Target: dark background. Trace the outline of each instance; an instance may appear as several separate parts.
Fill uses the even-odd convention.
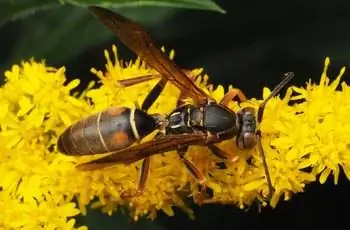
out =
[[[348,29],[350,25],[350,2],[344,1],[256,1],[245,1],[241,0],[231,1],[217,0],[216,2],[228,12],[224,14],[207,11],[159,8],[155,9],[156,14],[152,13],[154,9],[148,8],[137,9],[144,12],[139,20],[159,44],[176,50],[175,61],[183,68],[203,67],[210,77],[211,83],[227,85],[231,84],[242,89],[248,97],[261,97],[262,87],[267,86],[271,88],[280,81],[283,72],[293,71],[297,74],[293,84],[302,85],[311,78],[318,83],[322,70],[325,57],[329,56],[331,60],[330,76],[335,77],[341,67],[350,63],[350,33]],[[338,186],[334,186],[332,176],[324,186],[317,183],[307,186],[305,193],[294,195],[290,201],[281,202],[274,210],[265,207],[260,214],[254,207],[248,212],[240,210],[234,206],[208,205],[200,208],[194,205],[196,220],[190,220],[182,211],[177,211],[175,217],[169,217],[161,213],[156,221],[147,221],[143,220],[132,224],[127,216],[116,215],[112,218],[93,211],[88,217],[78,218],[79,223],[89,223],[91,229],[180,229],[186,227],[194,229],[252,229],[276,227],[282,228],[289,227],[301,229],[314,229],[318,227],[333,228],[348,223],[350,199],[350,188],[348,180],[342,175]],[[135,57],[128,49],[118,43],[119,41],[106,29],[83,10],[79,9],[86,19],[76,26],[83,25],[87,28],[94,24],[101,32],[87,33],[88,29],[78,33],[74,29],[68,15],[58,9],[52,9],[49,13],[43,12],[24,20],[10,22],[0,29],[0,69],[2,73],[11,64],[18,63],[21,59],[34,56],[38,59],[45,58],[47,63],[58,67],[63,65],[67,66],[67,76],[82,79],[84,84],[95,77],[90,73],[90,67],[104,69],[105,60],[103,54],[104,49],[111,49],[111,44],[118,44],[120,57],[125,60]],[[41,31],[43,24],[53,33],[66,24],[71,29],[63,36],[57,36],[55,46],[46,44],[53,36]],[[56,13],[63,17],[58,20],[49,19],[48,14],[53,15]],[[99,42],[90,42],[94,36],[101,36]],[[343,79],[350,81],[348,71]],[[65,6],[66,10],[71,10],[72,6]],[[18,46],[18,40],[22,42],[22,46]],[[61,53],[69,53],[66,57]]]

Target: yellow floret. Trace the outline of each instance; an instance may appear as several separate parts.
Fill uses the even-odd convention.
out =
[[[58,136],[70,125],[79,120],[96,112],[115,106],[139,107],[152,88],[160,80],[160,76],[145,82],[125,88],[120,85],[120,80],[159,74],[139,59],[134,62],[123,63],[117,56],[116,47],[112,46],[113,62],[109,52],[105,52],[107,62],[105,71],[92,69],[102,86],[97,86],[93,81],[87,89],[78,96],[72,96],[71,91],[79,85],[78,79],[66,83],[65,71],[63,67],[58,69],[46,66],[44,62],[27,61],[5,72],[6,82],[0,89],[0,208],[6,218],[0,218],[0,227],[31,229],[41,226],[63,229],[74,229],[74,216],[86,213],[86,207],[90,205],[111,215],[121,205],[128,205],[135,220],[142,215],[149,215],[154,218],[160,209],[169,215],[174,215],[173,207],[178,206],[191,215],[193,214],[184,201],[187,196],[194,196],[198,193],[197,182],[188,172],[174,151],[152,156],[150,176],[143,196],[123,200],[120,196],[123,192],[135,191],[139,177],[141,162],[128,165],[120,165],[87,172],[78,171],[75,167],[77,163],[86,162],[96,156],[72,157],[58,153],[56,144]],[[281,198],[290,199],[293,194],[304,191],[305,186],[318,178],[321,184],[332,174],[336,185],[340,170],[344,170],[350,180],[350,156],[349,152],[350,140],[350,128],[347,117],[350,106],[350,90],[348,85],[340,80],[346,68],[341,69],[338,77],[332,82],[327,76],[328,57],[325,62],[325,68],[318,84],[309,81],[305,87],[290,86],[284,95],[271,99],[267,105],[262,122],[259,127],[262,132],[262,142],[275,191],[269,205],[275,207]],[[234,139],[221,142],[218,146],[233,156],[240,156],[237,162],[226,162],[226,168],[222,169],[216,165],[223,161],[216,157],[204,146],[191,146],[186,156],[203,172],[214,195],[204,202],[228,203],[244,208],[258,200],[263,206],[268,205],[263,198],[268,192],[262,160],[257,150],[238,150]],[[149,110],[150,113],[168,114],[175,108],[181,92],[169,82],[157,100]],[[197,85],[207,91],[218,102],[227,91],[221,86],[215,87],[207,83],[209,78],[201,69],[192,70]],[[258,107],[262,100],[250,99],[240,104],[233,102],[228,105],[235,112],[246,106]],[[264,88],[262,99],[266,98],[270,93],[270,89]],[[75,207],[74,198],[77,198],[79,207]],[[142,141],[151,140],[153,133]],[[171,59],[175,55],[171,52]],[[30,218],[34,215],[39,218]]]

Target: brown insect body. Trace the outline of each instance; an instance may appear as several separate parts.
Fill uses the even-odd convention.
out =
[[[68,155],[86,155],[107,153],[119,150],[128,147],[136,141],[141,139],[156,129],[160,123],[157,120],[158,116],[152,116],[139,109],[132,109],[125,107],[119,107],[106,110],[90,116],[68,127],[60,137],[58,141],[58,147],[59,151]]]
[[[128,147],[136,141],[139,141],[154,130],[159,129],[159,135],[175,135],[182,134],[201,133],[201,139],[197,140],[198,144],[207,144],[219,142],[235,137],[238,131],[243,129],[246,134],[248,130],[254,134],[256,126],[254,118],[250,129],[245,127],[245,123],[239,122],[244,116],[233,113],[225,107],[216,103],[208,103],[202,106],[183,105],[177,108],[167,116],[163,116],[158,114],[151,115],[139,109],[133,109],[125,107],[112,108],[90,116],[68,127],[60,137],[58,141],[58,147],[59,151],[68,155],[85,155],[100,154],[117,151]]]

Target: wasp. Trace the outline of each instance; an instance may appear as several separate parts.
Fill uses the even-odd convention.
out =
[[[85,170],[94,170],[117,164],[129,164],[142,160],[141,173],[136,191],[122,195],[126,197],[140,196],[144,191],[150,168],[150,160],[152,155],[165,153],[169,151],[175,150],[188,171],[196,178],[203,191],[206,187],[206,179],[202,172],[197,168],[193,162],[186,158],[187,149],[192,145],[207,146],[213,154],[226,160],[229,154],[215,145],[227,139],[234,139],[239,149],[251,149],[257,146],[262,158],[269,191],[271,197],[273,189],[261,141],[261,131],[257,128],[262,119],[266,103],[273,97],[277,95],[294,76],[293,72],[284,73],[285,77],[273,90],[269,96],[260,105],[257,111],[251,107],[244,107],[236,113],[228,108],[228,103],[236,98],[241,102],[247,99],[241,90],[235,88],[229,91],[220,102],[216,101],[195,84],[193,79],[181,69],[156,46],[149,34],[134,22],[110,10],[95,6],[89,6],[89,11],[117,36],[123,43],[144,60],[147,64],[158,72],[161,78],[139,108],[118,107],[108,109],[79,121],[66,129],[60,136],[57,143],[59,151],[65,154],[74,156],[110,153],[109,155],[78,165],[78,169]],[[193,99],[193,104],[179,104],[169,115],[157,114],[149,114],[147,111],[162,91],[164,85],[169,82],[176,86],[181,92],[179,102],[182,98],[189,97]],[[127,86],[146,81],[153,78],[152,76],[144,76],[136,79],[124,80],[123,84]],[[158,129],[156,137],[152,140],[134,145],[148,135]]]

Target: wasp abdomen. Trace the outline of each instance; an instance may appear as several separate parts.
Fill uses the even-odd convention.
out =
[[[154,118],[143,111],[138,109],[132,109],[124,107],[118,107],[116,108],[112,108],[86,118],[67,128],[59,138],[58,143],[58,148],[60,152],[70,155],[85,155],[107,153],[107,152],[116,151],[129,146],[137,140],[141,139],[157,128],[157,124]]]

